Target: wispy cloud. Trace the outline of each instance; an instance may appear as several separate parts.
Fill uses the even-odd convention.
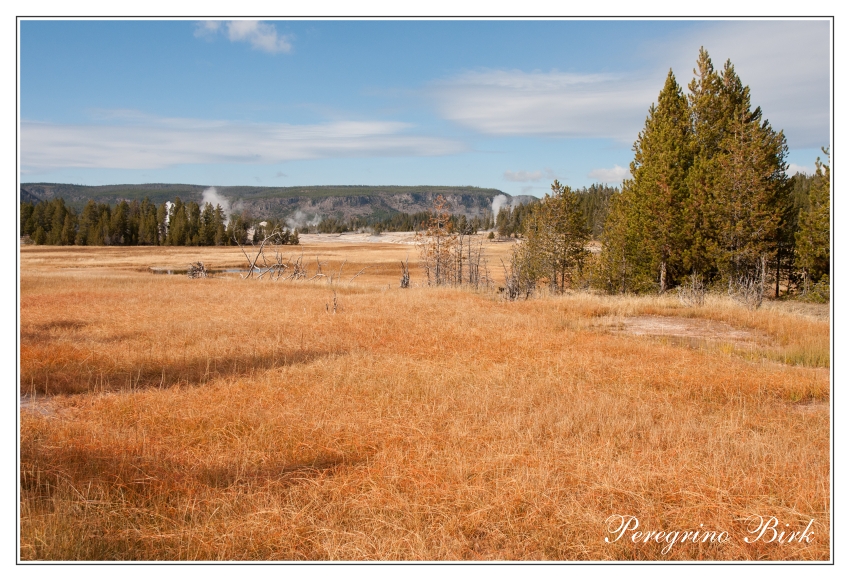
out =
[[[830,28],[827,20],[773,21],[712,21],[688,32],[650,40],[635,47],[645,58],[646,65],[639,70],[616,73],[574,73],[558,71],[485,70],[471,71],[431,83],[426,90],[442,117],[485,135],[572,138],[612,138],[625,143],[633,142],[644,123],[650,104],[656,102],[668,70],[672,68],[685,93],[701,46],[707,49],[717,69],[730,58],[743,82],[751,87],[753,107],[760,105],[774,128],[784,130],[791,148],[812,148],[826,144],[829,138]]]
[[[587,177],[598,181],[602,183],[618,183],[630,176],[630,170],[616,165],[612,168],[604,168],[594,169],[587,174]]]
[[[429,90],[442,116],[481,133],[500,136],[602,137],[631,141],[637,135],[649,106],[657,96],[660,87],[656,79],[630,75],[590,74],[575,74],[560,72],[533,72],[493,70],[468,73],[435,83]]]
[[[790,148],[814,148],[827,144],[829,139],[830,75],[830,26],[826,19],[819,20],[721,21],[707,23],[699,33],[668,39],[648,46],[651,58],[667,67],[672,67],[680,83],[686,87],[691,78],[700,46],[704,46],[711,57],[716,69],[721,69],[726,60],[730,59],[743,83],[750,86],[753,106],[761,106],[765,116],[776,130],[784,130]],[[655,97],[662,87],[659,82]]]
[[[812,175],[816,172],[814,167],[803,166],[793,163],[789,163],[786,173],[788,176],[792,176],[798,173],[803,173],[808,175]]]
[[[279,35],[274,25],[264,22],[253,20],[235,20],[231,21],[203,21],[196,23],[194,35],[200,38],[212,38],[223,32],[231,42],[248,42],[254,49],[273,54],[290,52],[292,48],[291,37],[284,35]]]
[[[509,170],[504,172],[503,176],[507,181],[516,182],[535,182],[544,178],[549,179],[555,179],[554,173],[551,169],[547,168],[543,171],[535,171],[531,172],[525,171],[520,171],[514,172]]]
[[[111,124],[67,125],[27,122],[21,123],[22,165],[26,169],[67,167],[140,169],[165,167],[186,164],[226,163],[241,164],[272,164],[287,160],[344,157],[438,156],[458,153],[466,149],[461,143],[448,139],[412,134],[410,124],[376,121],[349,121],[309,125],[293,125],[274,123],[238,123],[214,120],[151,117],[136,113],[114,119]]]

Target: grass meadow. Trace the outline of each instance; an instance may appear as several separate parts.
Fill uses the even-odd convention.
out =
[[[294,282],[240,280],[236,274],[197,280],[151,273],[150,267],[181,268],[199,259],[212,268],[235,268],[246,264],[239,248],[93,248],[23,247],[20,254],[20,559],[27,560],[828,560],[830,556],[830,404],[828,307],[774,301],[753,312],[721,296],[698,308],[682,306],[674,297],[607,297],[582,292],[507,303],[494,291],[423,287],[414,245],[326,243],[291,248],[314,270],[317,255],[325,273],[341,273],[332,286],[324,279]],[[728,531],[728,543],[676,542],[667,553],[660,542],[605,541],[610,515],[635,515],[642,531]],[[694,337],[628,333],[633,318],[721,323],[739,334]],[[744,542],[753,515],[776,516],[778,529],[799,530],[811,522],[809,542]],[[487,244],[491,273],[498,282],[509,244]],[[400,264],[409,253],[413,288],[399,289]]]

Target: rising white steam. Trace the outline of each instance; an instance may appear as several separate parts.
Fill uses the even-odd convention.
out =
[[[492,210],[493,220],[495,221],[498,215],[500,209],[508,203],[508,197],[502,194],[498,194],[500,195],[495,196],[491,206]]]
[[[215,187],[209,187],[202,192],[202,206],[209,202],[215,208],[216,205],[220,205],[224,213],[226,221],[229,222],[232,211],[236,208],[232,208],[228,199],[218,194]]]
[[[309,215],[298,209],[296,213],[286,219],[286,225],[292,230],[298,228],[302,228],[306,226],[313,227],[317,226],[321,220],[321,216],[317,214],[310,218]]]

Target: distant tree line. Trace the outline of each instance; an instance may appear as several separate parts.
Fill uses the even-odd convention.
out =
[[[594,184],[589,187],[569,190],[576,196],[577,207],[591,237],[597,238],[601,235],[607,214],[610,200],[620,189],[603,184]],[[522,237],[526,229],[526,223],[531,219],[535,208],[542,200],[511,206],[505,206],[500,209],[495,219],[496,232],[502,237]]]
[[[430,210],[412,213],[400,212],[384,218],[366,217],[353,217],[344,220],[333,217],[325,217],[315,226],[307,226],[300,230],[302,232],[335,233],[352,232],[370,230],[375,233],[388,232],[401,232],[424,231],[430,227],[434,214]],[[470,219],[463,215],[451,215],[451,225],[458,232],[465,230],[479,231],[493,229],[493,220],[489,212],[484,216]]]
[[[184,202],[178,197],[173,203],[163,203],[157,206],[148,200],[121,201],[114,206],[89,200],[79,215],[67,206],[62,198],[34,203],[26,202],[21,204],[21,235],[29,237],[35,244],[97,246],[101,245],[200,246],[214,246],[247,244],[252,233],[254,239],[260,239],[277,228],[286,244],[298,244],[298,232],[291,232],[277,221],[257,222],[244,213],[230,215],[229,220],[221,206],[207,203],[202,207],[194,201]]]

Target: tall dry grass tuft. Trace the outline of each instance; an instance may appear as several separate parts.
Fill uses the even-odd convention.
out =
[[[396,288],[389,264],[398,248],[352,249],[349,263],[368,264],[374,251],[374,273],[335,287],[340,307],[335,314],[325,308],[333,294],[327,283],[269,284],[227,279],[189,280],[138,272],[141,260],[162,261],[161,250],[150,250],[114,272],[103,269],[96,253],[22,254],[21,393],[28,394],[21,412],[21,558],[63,560],[520,560],[713,559],[825,560],[829,558],[829,382],[828,367],[828,322],[777,307],[750,312],[730,302],[710,299],[704,307],[688,309],[673,299],[600,297],[583,294],[512,303],[461,289]],[[663,339],[616,334],[598,322],[637,315],[713,319],[763,334],[763,350],[808,349],[812,355],[788,365],[709,342],[697,348]],[[647,530],[726,529],[733,538],[728,544],[681,544],[665,555],[660,544],[605,543],[605,519],[612,514],[635,514]],[[745,544],[746,517],[769,514],[795,527],[815,520],[812,544]],[[68,258],[92,260],[88,268],[60,270]],[[104,261],[123,261],[104,250]]]

